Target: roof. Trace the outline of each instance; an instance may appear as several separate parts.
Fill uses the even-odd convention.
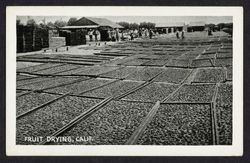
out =
[[[65,26],[60,28],[63,29],[73,29],[86,28],[96,28],[99,26],[97,25],[87,25],[85,26]]]
[[[118,24],[115,23],[109,20],[104,18],[100,18],[86,17],[88,19],[94,22],[100,26],[109,26],[113,28],[124,28]]]
[[[201,21],[199,22],[191,22],[190,21],[189,26],[205,26],[206,23]]]
[[[99,27],[103,26],[107,26],[113,28],[123,28],[123,27],[107,19],[103,18],[86,17],[85,17],[83,17],[81,18],[74,23],[73,26],[90,26],[97,25]]]
[[[170,27],[180,27],[185,25],[185,23],[183,22],[169,22],[167,23],[158,23],[156,24],[156,28]]]

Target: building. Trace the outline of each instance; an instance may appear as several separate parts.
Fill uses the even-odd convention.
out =
[[[108,30],[118,29],[122,29],[123,27],[107,19],[103,18],[84,17],[83,17],[79,19],[70,26],[66,26],[61,28],[61,29],[66,30],[72,31],[81,30],[90,30],[97,29],[100,33],[101,42],[102,41],[108,41]]]
[[[205,22],[190,22],[187,29],[188,32],[203,31],[205,30]]]
[[[169,33],[173,33],[177,31],[178,29],[178,31],[182,31],[184,29],[185,23],[183,22],[175,22],[171,23],[160,23],[156,24],[155,28],[156,28],[159,33],[167,34]]]

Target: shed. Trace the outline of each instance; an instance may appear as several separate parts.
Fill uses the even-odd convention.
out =
[[[204,31],[205,29],[205,22],[200,21],[198,22],[190,22],[187,29],[189,29],[186,31],[190,32],[199,31]]]
[[[108,30],[118,29],[122,29],[123,27],[116,23],[104,18],[85,17],[83,17],[79,19],[70,26],[66,26],[61,28],[64,29],[68,30],[73,31],[81,29],[89,30],[92,29],[96,29],[100,31],[101,39],[101,41],[108,41]]]
[[[86,17],[85,17],[83,17],[81,18],[74,23],[72,24],[75,26],[84,26],[97,25],[100,29],[100,27],[103,28],[110,28],[115,29],[113,28],[118,28],[122,29],[123,27],[118,24],[115,23],[107,19],[103,18]]]
[[[185,24],[184,22],[169,22],[167,23],[157,23],[155,27],[156,27],[157,31],[160,33],[172,33],[178,31],[176,30],[181,31],[182,31]]]

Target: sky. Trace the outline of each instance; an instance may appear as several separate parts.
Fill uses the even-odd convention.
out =
[[[146,21],[147,22],[151,22],[157,24],[171,23],[180,22],[184,22],[186,25],[190,22],[198,21],[202,21],[206,23],[206,24],[211,23],[215,24],[222,23],[228,23],[233,22],[232,17],[230,16],[100,16],[97,18],[106,18],[112,21],[117,22],[124,21],[132,23],[138,23]],[[46,23],[50,22],[54,22],[57,20],[62,20],[67,21],[72,17],[68,16],[18,16],[17,19],[21,20],[22,24],[26,24],[27,20],[30,18],[34,19],[38,24],[44,20],[45,18]],[[80,18],[84,16],[78,16],[80,17],[76,17],[76,18]],[[74,17],[76,16],[71,16]]]

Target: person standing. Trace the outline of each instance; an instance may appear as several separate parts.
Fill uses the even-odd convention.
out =
[[[182,30],[181,37],[181,39],[184,39],[185,38],[184,34],[184,30]]]
[[[93,31],[90,29],[88,33],[90,41],[90,43],[93,39]]]
[[[98,40],[97,35],[98,37],[99,33],[98,30],[94,30],[93,34],[95,38],[96,43]]]
[[[212,35],[212,31],[209,27],[208,32],[208,36],[211,36]]]
[[[122,29],[121,34],[121,41],[125,40],[124,39],[124,31]]]
[[[107,31],[108,35],[108,41],[111,41],[111,31],[109,30]]]
[[[119,29],[118,28],[115,30],[116,34],[116,41],[119,41]]]
[[[179,39],[179,31],[177,29],[176,34],[176,38]]]
[[[133,32],[131,29],[130,34],[131,40],[133,40],[134,39]]]
[[[142,30],[140,28],[138,32],[139,32],[139,37],[142,37]]]
[[[114,28],[111,32],[111,40],[112,42],[116,41],[115,35],[115,31]]]
[[[152,39],[153,33],[152,29],[150,29],[149,32],[149,38]]]
[[[146,27],[145,32],[145,37],[149,36],[148,35],[148,29]]]

